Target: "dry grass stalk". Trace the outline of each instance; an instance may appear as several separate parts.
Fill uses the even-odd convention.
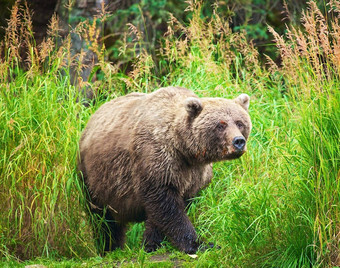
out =
[[[269,56],[265,54],[266,55],[264,55],[267,60],[267,62],[266,63],[270,72],[270,73],[274,73],[278,71],[279,69],[277,65]]]
[[[122,45],[120,49],[120,55],[126,56],[127,55],[133,55],[132,70],[128,73],[128,77],[119,78],[120,81],[124,83],[126,88],[129,90],[133,90],[148,91],[152,82],[152,75],[155,65],[152,56],[148,51],[144,39],[144,34],[139,28],[132,24],[128,22],[128,33],[125,34]],[[114,70],[118,73],[118,67],[112,65],[107,67],[110,71]],[[132,42],[129,43],[127,40],[128,35],[132,37]]]
[[[105,75],[104,83],[94,82],[92,88],[95,92],[100,87],[107,86],[109,91],[113,88],[112,81],[115,79],[114,76],[118,71],[118,67],[113,65],[106,60],[106,49],[101,37],[102,33],[102,28],[101,26],[110,14],[108,13],[107,8],[102,1],[100,13],[94,16],[91,20],[88,19],[78,24],[73,31],[74,33],[78,35],[80,39],[84,40],[86,44],[86,48],[82,49],[78,54],[69,55],[68,60],[75,69],[76,79],[80,88],[84,88],[81,86],[90,86],[86,81],[82,81],[81,72],[88,68],[97,69],[95,66],[99,67],[99,70]],[[127,47],[121,47],[121,53],[124,54]]]
[[[331,34],[333,39],[332,54],[332,60],[338,74],[340,77],[340,26],[337,22],[332,24],[333,30],[333,31]]]
[[[127,24],[127,25],[129,29],[129,32],[130,36],[134,36],[134,37],[133,41],[136,42],[143,42],[144,38],[143,33],[134,25],[130,23]]]
[[[19,30],[21,23],[20,24],[19,6],[18,8],[19,2],[15,2],[15,3],[12,8],[11,13],[10,19],[9,19],[7,28],[6,29],[6,33],[4,45],[7,47],[3,50],[5,50],[5,55],[8,50],[9,54],[6,59],[9,60],[12,65],[13,62],[11,61],[16,60],[18,63],[21,59],[19,49],[21,45],[19,41]]]
[[[291,83],[299,87],[304,94],[310,94],[311,87],[323,93],[323,79],[331,80],[335,77],[339,77],[340,49],[339,33],[340,34],[338,21],[336,20],[329,25],[325,17],[319,9],[314,1],[308,3],[309,7],[307,11],[302,13],[302,20],[303,30],[292,27],[287,29],[286,40],[280,36],[269,25],[269,30],[273,35],[282,59],[282,70],[287,80]],[[339,0],[328,4],[333,7],[339,5]]]
[[[59,24],[60,24],[58,16],[55,14],[53,14],[50,20],[50,22],[47,29],[47,34],[49,37],[53,37],[55,38],[59,37],[60,27],[59,29]]]
[[[336,13],[337,13],[337,17],[340,18],[340,1],[338,0],[329,0],[328,4],[326,5],[330,6],[330,12],[333,11]]]
[[[294,52],[291,47],[288,43],[286,43],[285,39],[281,36],[270,26],[268,26],[268,28],[269,32],[273,34],[274,38],[274,40],[279,51],[282,61],[282,67],[281,69],[285,72],[287,79],[294,82],[292,83],[296,83],[299,78],[297,73],[296,73],[295,69],[298,65],[295,64],[299,64],[298,59],[294,53]],[[293,39],[293,35],[289,30],[288,32],[288,38],[292,40]]]
[[[41,73],[47,70],[52,71],[50,70],[56,71],[60,68],[67,66],[65,57],[67,54],[71,66],[72,59],[71,61],[70,49],[65,50],[63,46],[66,45],[68,37],[63,40],[59,46],[57,46],[59,41],[59,26],[58,17],[54,14],[51,19],[47,31],[47,36],[38,46],[34,39],[34,32],[32,21],[32,16],[29,10],[26,2],[22,6],[18,0],[12,7],[11,14],[6,31],[5,39],[2,45],[2,51],[1,55],[3,64],[8,62],[13,68],[14,66],[23,67],[28,71],[27,75],[31,77],[36,73]],[[58,61],[60,63],[59,66],[50,67]],[[3,77],[4,79],[6,77],[5,73]]]
[[[290,12],[286,1],[284,0],[283,3],[283,11],[280,13],[285,15],[285,17],[283,19],[283,21],[287,20],[288,21],[292,21],[292,16],[291,12]]]
[[[168,30],[164,37],[165,46],[161,51],[161,55],[169,62],[173,62],[183,65],[183,68],[190,68],[194,64],[214,75],[226,76],[233,65],[240,64],[238,59],[242,57],[241,64],[253,72],[244,74],[248,77],[257,73],[262,69],[258,60],[258,53],[251,42],[248,41],[244,32],[240,33],[233,33],[229,26],[229,18],[221,17],[218,11],[218,3],[213,5],[213,15],[210,20],[201,17],[202,1],[191,1],[187,1],[188,5],[185,11],[192,12],[191,18],[187,27],[178,22],[177,19],[171,16],[168,25]],[[218,61],[215,60],[218,56]]]

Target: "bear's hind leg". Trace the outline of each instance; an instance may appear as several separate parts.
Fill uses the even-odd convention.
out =
[[[123,225],[114,221],[114,219],[107,219],[106,217],[106,222],[102,224],[102,233],[104,236],[104,252],[109,252],[114,250],[117,248],[123,248],[125,243],[126,227],[126,225]]]
[[[109,211],[102,211],[102,213],[96,213],[99,217],[94,223],[94,232],[96,243],[96,247],[100,254],[104,254],[108,252],[112,251],[119,247],[119,248],[123,248],[125,242],[126,224],[121,224],[115,221],[115,220],[111,215]]]
[[[161,247],[161,243],[164,239],[164,235],[159,231],[159,229],[148,220],[146,220],[145,223],[145,230],[143,235],[144,247],[145,251],[147,252],[151,252],[155,251],[159,248]]]

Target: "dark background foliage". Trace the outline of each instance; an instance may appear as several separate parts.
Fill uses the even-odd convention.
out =
[[[185,11],[188,5],[187,1],[171,0],[162,0],[158,1],[152,0],[106,0],[107,8],[111,15],[102,26],[105,45],[108,51],[109,60],[120,65],[123,70],[129,70],[129,57],[119,54],[123,34],[127,31],[128,23],[135,25],[140,31],[144,33],[143,44],[149,53],[156,57],[160,39],[167,30],[167,24],[170,12],[182,23],[187,23],[190,18],[190,13]],[[228,0],[222,1],[208,0],[203,2],[202,16],[208,18],[213,16],[213,9],[211,5],[218,4],[220,13],[230,18],[230,25],[233,31],[246,31],[247,35],[258,48],[260,54],[265,53],[277,60],[274,51],[272,37],[269,33],[266,24],[271,25],[280,35],[285,32],[285,22],[293,22],[300,19],[301,11],[305,6],[307,1],[299,0],[242,0],[232,1]],[[28,0],[27,4],[33,12],[33,27],[36,43],[40,43],[46,35],[47,26],[54,11],[58,14],[62,21],[64,33],[66,33],[80,21],[93,17],[97,12],[101,1],[89,0],[79,0],[73,1],[73,6],[68,9],[69,1],[65,0]],[[4,30],[10,15],[10,9],[15,0],[0,0],[0,39],[4,38]],[[128,41],[132,40],[134,36],[130,36]]]

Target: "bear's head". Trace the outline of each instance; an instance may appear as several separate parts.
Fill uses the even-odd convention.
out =
[[[201,98],[190,97],[185,99],[183,104],[185,109],[185,126],[178,131],[178,136],[181,141],[182,153],[194,161],[203,162],[207,163],[238,158],[246,151],[246,143],[250,133],[252,126],[248,111],[250,97],[246,94],[242,94],[233,100],[218,98]]]

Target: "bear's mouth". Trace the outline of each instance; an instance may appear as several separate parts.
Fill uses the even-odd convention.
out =
[[[240,158],[245,152],[246,151],[240,151],[238,152],[234,152],[230,154],[226,155],[224,159],[229,160]]]
[[[224,149],[222,153],[223,160],[231,160],[239,158],[246,152],[245,148],[244,150],[233,150],[230,152],[226,149]]]

